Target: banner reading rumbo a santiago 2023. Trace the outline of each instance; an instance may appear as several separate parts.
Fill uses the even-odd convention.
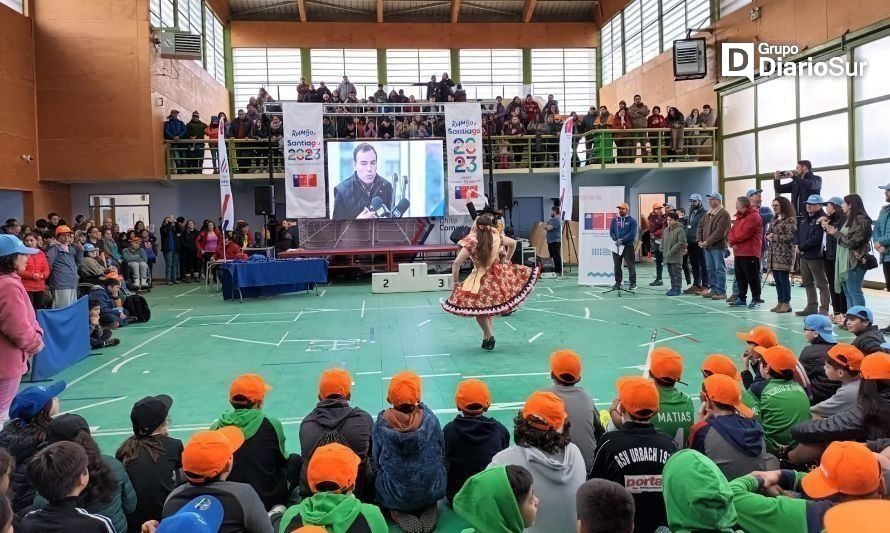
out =
[[[481,106],[477,103],[445,103],[447,178],[448,215],[466,215],[468,211],[466,204],[471,201],[478,210],[485,207],[483,162],[484,164]]]
[[[579,250],[578,283],[582,285],[614,285],[614,277],[612,251],[617,249],[615,243],[611,238],[609,230],[612,219],[617,216],[617,206],[624,201],[624,186],[608,186],[606,187],[579,187]]]
[[[307,103],[283,102],[283,110],[285,177],[286,213],[287,218],[323,218],[327,216],[325,198],[324,142],[322,128],[323,105],[319,103]]]

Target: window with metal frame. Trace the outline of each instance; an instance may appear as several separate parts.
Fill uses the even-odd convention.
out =
[[[25,14],[24,0],[0,0],[0,4],[1,3],[21,14]]]
[[[205,49],[205,70],[215,78],[220,84],[225,84],[225,68],[223,34],[223,27],[221,22],[212,11],[209,7],[205,7],[206,33],[204,37]]]
[[[153,27],[158,28],[171,28],[175,27],[175,15],[176,7],[175,0],[150,0],[149,6],[150,22]]]
[[[560,110],[563,114],[575,111],[582,115],[592,105],[596,105],[597,100],[596,79],[596,48],[574,48],[570,49],[532,49],[531,54],[532,80],[532,95],[546,99],[546,95],[553,94],[560,104]]]
[[[463,87],[466,91],[469,100],[478,99],[490,100],[501,95],[506,101],[522,93],[523,85],[522,49],[461,49],[460,54],[460,79]]]
[[[264,88],[277,100],[297,100],[297,88],[301,75],[301,61],[300,48],[234,48],[233,52],[234,96],[236,109],[240,108],[245,109],[251,96],[256,96],[260,88]]]
[[[623,38],[622,15],[618,14],[603,26],[601,33],[602,69],[603,83],[610,83],[620,77],[624,74],[623,63]]]
[[[624,37],[623,44],[624,46],[625,68],[628,72],[642,65],[643,61],[642,56],[643,47],[642,42],[642,27],[641,0],[633,0],[625,9],[623,13],[624,21]]]
[[[415,83],[427,83],[434,74],[440,81],[442,72],[451,72],[450,50],[444,49],[391,49],[386,51],[387,92],[394,90],[404,90],[406,95],[414,95],[417,100],[424,100],[426,96],[426,89],[422,86],[414,86]]]
[[[722,18],[752,3],[752,0],[719,0],[719,14],[721,18]]]
[[[343,75],[348,76],[349,80],[356,88],[358,99],[371,97],[377,89],[378,78],[377,63],[377,51],[373,49],[311,49],[310,54],[313,81],[317,86],[320,81],[325,81],[327,86],[333,91],[341,83]]]

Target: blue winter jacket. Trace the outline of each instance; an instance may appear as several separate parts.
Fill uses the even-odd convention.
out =
[[[420,402],[419,406],[423,411],[423,419],[419,428],[415,431],[401,432],[394,430],[384,418],[384,411],[380,412],[372,431],[372,456],[379,468],[375,484],[377,500],[382,507],[403,511],[409,511],[421,509],[434,505],[445,496],[447,476],[444,461],[444,436],[437,417],[426,405]]]
[[[177,118],[175,119],[169,118],[164,125],[164,135],[165,139],[172,140],[178,137],[181,139],[186,137],[186,127],[184,122]]]
[[[817,222],[819,218],[827,214],[821,210],[812,215],[805,212],[802,217],[798,219],[799,224],[795,236],[793,240],[793,244],[798,246],[802,258],[807,259],[818,259],[822,257],[824,230],[821,225]]]
[[[624,217],[617,217],[613,218],[610,224],[610,238],[614,241],[620,240],[622,245],[632,245],[636,239],[637,231],[637,223],[635,219],[629,215]]]
[[[81,254],[77,253],[76,248],[72,245],[68,245],[68,252],[62,250],[61,245],[56,244],[49,247],[46,253],[51,272],[46,284],[51,290],[76,289],[79,281],[78,269],[81,258]]]
[[[886,247],[890,247],[890,203],[882,207],[877,220],[874,225],[872,240]],[[885,252],[881,254],[882,262],[890,262],[890,253]]]
[[[690,209],[687,217],[686,232],[687,242],[692,243],[697,243],[697,229],[703,217],[707,211],[706,207],[702,206],[697,209]]]

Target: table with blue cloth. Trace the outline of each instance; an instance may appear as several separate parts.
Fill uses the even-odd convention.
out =
[[[327,283],[328,260],[320,258],[291,259],[256,262],[250,261],[235,261],[218,264],[224,300],[232,300],[237,296],[240,300],[245,297],[252,298],[277,295],[290,292],[308,291],[310,287],[319,283]]]

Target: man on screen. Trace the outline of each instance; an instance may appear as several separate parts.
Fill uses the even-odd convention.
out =
[[[391,210],[393,205],[393,186],[377,173],[377,153],[374,147],[366,142],[357,145],[353,152],[354,170],[352,175],[335,187],[332,219],[338,220],[349,219],[370,219],[377,218],[377,214],[371,210],[371,205],[374,198],[379,196],[387,210]]]

